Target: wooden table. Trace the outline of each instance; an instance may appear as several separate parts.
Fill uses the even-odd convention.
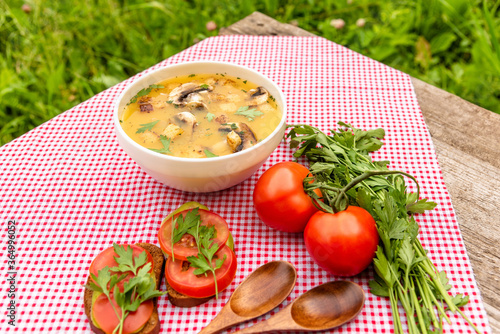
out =
[[[481,293],[493,332],[500,333],[500,141],[500,115],[479,107],[445,91],[428,84],[416,78],[412,78],[418,101],[433,141],[446,186],[450,192],[461,230]],[[273,35],[314,36],[313,34],[292,25],[281,23],[256,11],[249,16],[220,31],[220,35]]]

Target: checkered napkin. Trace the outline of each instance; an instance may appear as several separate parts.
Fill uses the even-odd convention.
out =
[[[197,333],[215,317],[240,282],[256,268],[269,261],[281,259],[291,262],[297,269],[298,277],[295,289],[279,308],[251,323],[267,318],[306,291],[320,284],[337,279],[316,266],[306,252],[302,235],[282,233],[269,228],[260,221],[252,206],[252,190],[259,176],[275,163],[292,159],[292,153],[283,142],[260,169],[248,180],[230,189],[211,194],[196,194],[177,191],[159,183],[143,172],[118,145],[112,123],[112,109],[117,97],[133,79],[128,79],[40,126],[0,149],[0,215],[2,227],[1,292],[0,331],[43,333],[89,333],[90,329],[84,313],[82,284],[87,280],[89,265],[94,257],[113,243],[157,242],[157,232],[162,218],[186,201],[199,201],[226,219],[235,238],[238,270],[232,285],[220,294],[220,298],[200,306],[186,309],[174,307],[163,297],[159,302],[162,333]],[[341,121],[366,129],[381,127],[386,131],[385,146],[373,156],[375,160],[391,160],[391,168],[411,173],[420,181],[422,196],[438,203],[437,208],[417,218],[421,228],[420,239],[436,266],[448,273],[454,294],[463,293],[470,297],[470,303],[462,310],[483,332],[488,333],[490,329],[448,192],[445,187],[430,137],[418,105],[409,76],[320,37],[286,37],[220,36],[207,39],[153,67],[198,60],[211,60],[235,63],[252,68],[269,77],[281,87],[287,99],[289,110],[287,124],[308,123],[326,131]],[[339,333],[388,333],[393,331],[389,300],[369,294],[368,282],[373,276],[373,267],[364,272],[350,279],[366,290],[366,304],[356,319],[332,332]],[[473,333],[473,329],[458,316],[450,314],[452,325],[445,324],[445,333]],[[9,221],[15,221],[15,260],[8,259]],[[9,323],[12,312],[11,300],[15,301],[14,322]],[[246,327],[247,323],[233,329]]]

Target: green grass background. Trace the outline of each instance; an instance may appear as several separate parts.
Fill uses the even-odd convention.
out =
[[[257,10],[282,22],[296,24],[300,27],[460,96],[487,109],[500,113],[500,24],[499,11],[500,1],[458,0],[329,0],[322,1],[302,0],[289,1],[269,0],[258,1],[200,0],[137,1],[131,0],[90,0],[30,1],[0,0],[0,146],[38,125],[109,87],[145,69],[207,37],[217,35],[219,30],[207,31],[206,22],[214,21],[219,28],[232,24]],[[342,30],[331,26],[331,20],[340,18],[346,22]],[[365,20],[365,26],[360,26],[359,18]]]

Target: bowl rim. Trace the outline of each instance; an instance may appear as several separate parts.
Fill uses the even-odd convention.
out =
[[[139,150],[147,154],[151,154],[156,157],[179,162],[220,162],[226,160],[232,159],[249,154],[263,146],[274,138],[276,134],[282,131],[283,126],[286,126],[287,108],[286,100],[282,90],[277,84],[266,76],[255,70],[245,66],[229,62],[214,61],[206,60],[200,60],[198,61],[186,61],[159,67],[146,73],[140,73],[129,83],[125,87],[115,100],[113,107],[113,122],[115,127],[115,131],[120,133],[121,137],[126,139],[127,143]],[[282,102],[281,110],[282,114],[280,121],[273,131],[264,139],[253,146],[242,151],[217,157],[197,158],[193,158],[179,157],[160,153],[150,150],[134,141],[123,129],[119,122],[120,104],[125,95],[129,92],[130,88],[139,82],[145,80],[150,77],[159,72],[165,71],[172,68],[193,65],[204,65],[214,64],[236,68],[253,73],[253,74],[261,77],[276,89]],[[167,80],[168,78],[162,79]]]

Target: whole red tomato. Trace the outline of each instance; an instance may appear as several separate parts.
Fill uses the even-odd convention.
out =
[[[312,216],[307,225],[304,232],[304,236],[306,248],[313,260],[322,268],[334,275],[343,276],[353,276],[363,271],[372,261],[375,255],[379,239],[376,224],[373,218],[365,209],[354,206],[349,206],[346,210],[334,214],[322,212],[318,212]]]
[[[263,222],[270,227],[286,232],[302,232],[311,216],[319,210],[313,204],[311,198],[304,192],[303,181],[308,175],[309,171],[306,167],[294,162],[281,162],[273,166],[262,175],[256,184],[253,195],[253,202],[258,215]],[[321,193],[318,189],[316,194],[321,195]]]

